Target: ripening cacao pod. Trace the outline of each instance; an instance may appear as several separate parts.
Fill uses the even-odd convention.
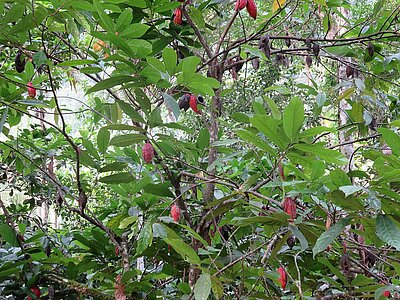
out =
[[[346,74],[347,78],[354,77],[354,68],[352,66],[348,65],[346,68]]]
[[[237,11],[241,10],[245,7],[246,7],[248,1],[246,0],[237,0],[235,6],[235,10]]]
[[[313,52],[315,56],[318,56],[320,51],[320,47],[319,44],[315,43],[313,45]]]
[[[285,40],[286,47],[287,45],[288,49],[291,45],[291,40],[288,38],[285,39]],[[286,33],[287,38],[289,36],[289,35],[290,34]]]
[[[186,112],[189,108],[190,94],[185,94],[179,101],[179,107],[180,109],[184,109]]]
[[[28,94],[31,98],[35,98],[36,96],[36,89],[33,85],[32,82],[28,82],[27,86]]]
[[[254,69],[254,70],[258,70],[259,68],[259,58],[253,58],[251,61],[252,65]]]
[[[173,204],[171,207],[170,213],[172,218],[173,218],[175,222],[178,222],[180,218],[180,213],[181,213],[180,209],[177,205]]]
[[[296,238],[292,235],[290,236],[289,236],[287,240],[287,244],[290,249],[292,249],[296,242]]]
[[[37,300],[38,298],[39,300],[41,293],[39,288],[35,286],[35,287],[30,288],[30,291],[35,294]],[[30,295],[29,297],[28,295],[27,300],[33,300],[33,299]]]
[[[22,52],[20,51],[19,50],[15,58],[15,67],[18,73],[22,73],[24,71],[25,67],[26,60],[22,58]]]
[[[297,214],[297,210],[296,203],[294,199],[290,197],[286,197],[283,203],[283,209],[288,215],[289,213],[290,219],[295,219]]]
[[[146,142],[142,149],[142,154],[143,158],[146,163],[150,163],[152,160],[154,156],[154,149],[150,142]]]
[[[115,256],[118,256],[119,254],[119,249],[116,245],[115,250]]]
[[[173,22],[177,25],[182,25],[182,9],[180,8],[176,8],[174,12],[174,17]]]
[[[189,104],[191,108],[195,113],[200,114],[201,114],[201,111],[198,109],[197,104],[197,98],[196,96],[192,94],[190,97]]]
[[[384,291],[382,295],[383,296],[389,298],[390,296],[390,291]]]
[[[307,55],[306,59],[306,63],[308,67],[311,67],[312,63],[312,59],[310,55]]]
[[[279,267],[278,269],[279,277],[279,281],[281,284],[282,289],[286,289],[285,288],[287,284],[287,277],[285,269],[283,267]]]
[[[369,56],[373,57],[375,51],[374,50],[374,45],[370,42],[369,41],[367,48],[367,49]]]
[[[253,19],[256,19],[257,15],[257,8],[255,3],[254,0],[247,0],[247,2],[246,7],[249,14]]]
[[[284,170],[281,162],[279,162],[277,168],[278,168],[278,172],[282,180],[285,180]]]

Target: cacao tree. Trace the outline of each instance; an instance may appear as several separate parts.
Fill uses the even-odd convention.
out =
[[[6,299],[336,299],[399,298],[400,202],[399,190],[400,156],[399,116],[400,66],[399,4],[395,1],[297,0],[176,1],[164,0],[20,0],[0,2],[0,132],[1,175],[0,214],[0,295]]]

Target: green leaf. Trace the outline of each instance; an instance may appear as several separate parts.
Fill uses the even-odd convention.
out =
[[[177,120],[178,120],[180,114],[180,110],[179,106],[177,102],[173,97],[166,93],[163,93],[164,103],[166,104],[167,108],[171,110],[173,113],[176,121]]]
[[[130,145],[139,143],[144,141],[148,138],[144,135],[140,134],[126,134],[124,135],[119,135],[112,138],[109,144],[113,146],[121,147],[130,146]]]
[[[283,149],[287,147],[289,143],[289,140],[285,133],[282,129],[279,121],[274,119],[271,117],[263,115],[256,115],[250,119],[251,124],[263,133],[267,138],[271,140],[274,144]]]
[[[362,190],[364,190],[365,189],[361,186],[347,185],[349,186],[342,186],[338,188],[343,192],[344,192],[346,197]]]
[[[331,227],[320,236],[317,241],[313,248],[313,258],[317,254],[325,250],[329,244],[331,244],[341,233],[344,229],[350,222],[351,218],[346,218],[339,220],[336,224]]]
[[[128,26],[129,26],[132,21],[133,17],[133,13],[132,9],[128,7],[129,8],[125,8],[124,10],[119,16],[116,22],[116,32],[120,32],[126,28]]]
[[[138,256],[140,254],[149,247],[152,243],[153,238],[152,229],[152,224],[148,222],[147,222],[140,231],[139,233],[136,250],[136,256]]]
[[[126,172],[121,172],[123,173],[119,173],[103,177],[99,179],[99,183],[100,182],[108,184],[114,184],[127,183],[134,182],[135,180],[135,179],[130,173]]]
[[[288,88],[281,86],[271,86],[267,88],[266,87],[265,91],[275,91],[284,95],[290,95],[291,93],[291,92]]]
[[[376,233],[379,238],[383,241],[392,246],[398,250],[400,250],[400,230],[399,228],[387,215],[379,214],[376,219]]]
[[[207,128],[202,128],[199,133],[199,135],[197,141],[197,146],[200,150],[204,150],[205,148],[209,146],[210,138],[210,134]]]
[[[194,294],[195,300],[207,300],[211,291],[211,278],[210,274],[206,273],[202,273],[200,277],[198,279],[195,285],[194,290]]]
[[[275,156],[277,155],[275,150],[265,141],[260,137],[247,130],[241,129],[239,129],[236,133],[239,137],[248,142],[255,145],[256,146],[262,150]]]
[[[101,128],[98,133],[97,138],[97,143],[99,151],[104,154],[109,144],[110,138],[110,133],[107,129],[103,128]]]
[[[302,232],[296,227],[292,225],[289,225],[289,228],[290,230],[293,234],[300,242],[301,250],[306,250],[308,247],[308,243]]]
[[[124,29],[119,35],[122,39],[136,39],[142,37],[147,31],[147,30],[151,27],[145,24],[135,23],[136,24],[131,24]]]
[[[400,156],[400,136],[393,131],[389,129],[385,128],[380,128],[379,127],[378,132],[381,133],[386,142],[391,149],[395,155]]]
[[[324,160],[329,163],[333,163],[341,165],[346,164],[346,160],[345,156],[338,151],[330,149],[325,148],[322,143],[311,144],[307,144],[301,143],[303,144],[295,144],[294,147],[295,148],[302,151],[309,153],[318,157]]]
[[[135,96],[136,100],[139,104],[141,109],[147,114],[150,113],[151,109],[151,103],[149,99],[142,89],[138,88],[135,91]]]
[[[143,191],[150,194],[164,197],[168,197],[172,198],[176,197],[174,195],[169,189],[166,185],[158,184],[149,184],[143,187]]]
[[[92,93],[106,89],[108,89],[121,84],[138,80],[131,76],[114,76],[116,77],[111,77],[101,81],[96,84],[87,91],[86,94]]]
[[[240,227],[242,227],[259,223],[270,226],[283,226],[289,223],[287,222],[288,217],[286,213],[275,213],[269,216],[260,216],[244,218],[245,217],[234,217],[231,222],[231,223],[236,225]]]
[[[278,107],[274,101],[270,98],[266,96],[263,96],[264,99],[268,104],[271,110],[272,117],[275,119],[280,120],[281,118],[281,113]]]
[[[123,111],[134,121],[141,123],[145,123],[145,122],[141,115],[129,104],[121,100],[116,100],[116,101],[122,110]]]
[[[16,235],[13,230],[9,225],[5,223],[1,223],[0,226],[0,234],[6,242],[10,244],[12,246],[18,246],[17,236]]]
[[[297,137],[300,130],[303,125],[304,119],[304,107],[302,101],[297,97],[293,97],[288,106],[285,108],[283,116],[283,127],[285,132],[288,137],[292,140]]]
[[[175,74],[175,68],[177,64],[177,55],[175,51],[173,49],[169,48],[165,48],[162,53],[163,61],[166,69],[169,75],[172,76]]]
[[[107,31],[110,32],[114,32],[114,25],[113,21],[110,16],[107,15],[103,6],[96,0],[93,2],[95,9],[96,7],[96,12],[97,12],[100,18],[102,27]]]
[[[349,99],[352,95],[354,93],[355,89],[354,87],[347,89],[339,95],[338,100],[347,99]]]
[[[322,126],[317,126],[305,130],[301,132],[299,136],[300,138],[305,137],[314,137],[319,134],[326,132],[336,133],[334,132],[338,131],[334,128],[330,128]]]

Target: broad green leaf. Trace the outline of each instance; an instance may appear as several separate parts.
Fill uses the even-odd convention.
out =
[[[281,86],[271,86],[267,88],[266,87],[265,91],[277,91],[277,92],[282,94],[285,95],[290,95],[291,93],[291,92],[288,88]]]
[[[197,141],[197,146],[200,150],[204,150],[205,148],[209,146],[210,138],[210,134],[207,128],[202,128],[199,133],[199,135]]]
[[[289,228],[290,230],[293,234],[300,242],[301,250],[306,250],[308,247],[308,243],[306,239],[300,230],[296,227],[292,225],[289,225]]]
[[[292,140],[297,137],[300,130],[303,125],[304,121],[304,107],[302,101],[297,97],[293,97],[288,106],[285,108],[283,116],[283,127],[285,132],[288,137]]]
[[[330,178],[333,184],[338,187],[351,185],[351,181],[347,174],[341,169],[337,168],[330,172]]]
[[[283,149],[287,147],[289,143],[289,140],[281,126],[279,121],[274,119],[271,117],[263,115],[256,115],[250,119],[251,124],[259,130],[278,147]]]
[[[109,144],[113,146],[121,147],[130,146],[130,145],[139,143],[144,141],[148,138],[144,135],[140,134],[124,134],[126,135],[122,135],[114,136],[111,140]]]
[[[281,113],[278,107],[274,101],[270,98],[266,96],[264,96],[264,100],[267,102],[269,107],[270,107],[272,116],[275,119],[280,120],[281,118]]]
[[[87,94],[111,88],[115,86],[120,85],[124,83],[131,82],[137,80],[137,79],[131,76],[114,76],[116,77],[111,77],[106,79],[99,82],[89,89],[86,93]]]
[[[121,109],[134,121],[141,123],[145,123],[145,122],[142,116],[128,103],[121,100],[116,100]]]
[[[1,223],[0,226],[0,234],[6,242],[10,244],[12,246],[18,246],[17,236],[16,235],[12,228],[7,224],[5,223]]]
[[[195,300],[207,300],[211,291],[211,278],[210,274],[206,273],[202,273],[195,284],[194,291]]]
[[[129,26],[132,21],[133,17],[133,13],[131,8],[126,8],[119,16],[116,22],[116,32],[120,32],[128,26]]]
[[[175,51],[173,49],[169,48],[165,48],[162,53],[163,61],[166,69],[169,75],[172,76],[175,74],[175,68],[177,64],[177,55]]]
[[[147,222],[140,231],[139,234],[137,244],[136,252],[136,256],[138,256],[140,254],[150,246],[152,242],[153,237],[152,230],[152,224],[148,222]]]
[[[392,150],[395,155],[400,156],[400,136],[393,131],[389,129],[385,128],[380,128],[379,127],[378,132],[381,133],[384,139],[388,145]]]
[[[379,238],[383,241],[392,246],[398,250],[400,250],[400,230],[399,228],[387,215],[379,214],[376,219],[376,233]]]
[[[270,226],[283,226],[289,223],[287,222],[288,217],[286,213],[275,213],[269,216],[260,216],[244,218],[245,217],[234,217],[231,222],[231,223],[236,225],[240,227],[242,227],[259,223]]]
[[[96,62],[95,60],[83,59],[79,60],[72,60],[64,61],[58,64],[58,66],[64,66],[62,67],[72,66],[76,66],[88,64],[95,64]]]
[[[166,185],[158,184],[149,184],[143,187],[143,191],[150,194],[164,197],[168,197],[172,198],[176,197],[174,195],[169,189]]]
[[[313,248],[313,258],[317,254],[325,250],[329,244],[331,244],[341,233],[344,229],[350,222],[351,218],[346,218],[339,220],[336,224],[331,227],[320,236],[317,241]]]
[[[110,184],[131,183],[130,182],[135,182],[135,179],[130,173],[126,172],[121,172],[123,173],[119,173],[103,177],[99,179],[99,182]]]
[[[244,129],[239,129],[236,133],[239,137],[248,142],[255,145],[256,146],[262,150],[273,155],[274,156],[276,156],[276,151],[265,141],[260,137],[249,131]]]
[[[104,9],[100,3],[96,0],[93,2],[95,9],[96,7],[96,12],[97,12],[100,18],[102,27],[107,31],[110,32],[114,32],[114,24],[112,18],[108,15],[106,14]]]
[[[147,31],[150,27],[149,25],[138,23],[134,23],[136,24],[131,24],[124,29],[119,35],[122,39],[136,39],[142,37]]]
[[[97,145],[100,152],[104,154],[109,144],[110,138],[110,133],[107,129],[103,128],[101,128],[98,133],[97,138]]]
[[[150,113],[151,109],[151,103],[149,99],[142,89],[138,88],[135,91],[135,98],[138,103],[140,107],[146,114]]]
[[[354,87],[347,89],[339,95],[338,100],[347,99],[349,99],[352,95],[354,93],[355,89]]]
[[[163,93],[164,103],[166,104],[167,108],[171,110],[173,113],[176,121],[177,120],[178,120],[180,113],[180,109],[178,104],[176,100],[171,96],[165,93]]]
[[[329,163],[332,163],[341,165],[346,164],[346,159],[344,155],[338,151],[330,149],[325,148],[322,143],[311,144],[307,144],[301,143],[303,144],[295,144],[293,147],[299,150],[309,153],[318,157],[324,160]]]
[[[347,185],[349,186],[342,186],[338,188],[343,192],[344,192],[346,197],[360,191],[364,190],[365,189],[361,186]]]
[[[321,133],[328,132],[335,133],[337,130],[334,128],[330,128],[322,126],[317,126],[305,130],[300,133],[299,135],[300,139],[302,137],[314,137]]]

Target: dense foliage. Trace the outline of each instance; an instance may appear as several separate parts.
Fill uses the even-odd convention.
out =
[[[0,2],[0,155],[1,162],[0,235],[0,299],[335,299],[400,298],[400,130],[400,22],[398,1],[294,0],[253,1],[247,0],[172,1],[168,0],[19,0]]]

